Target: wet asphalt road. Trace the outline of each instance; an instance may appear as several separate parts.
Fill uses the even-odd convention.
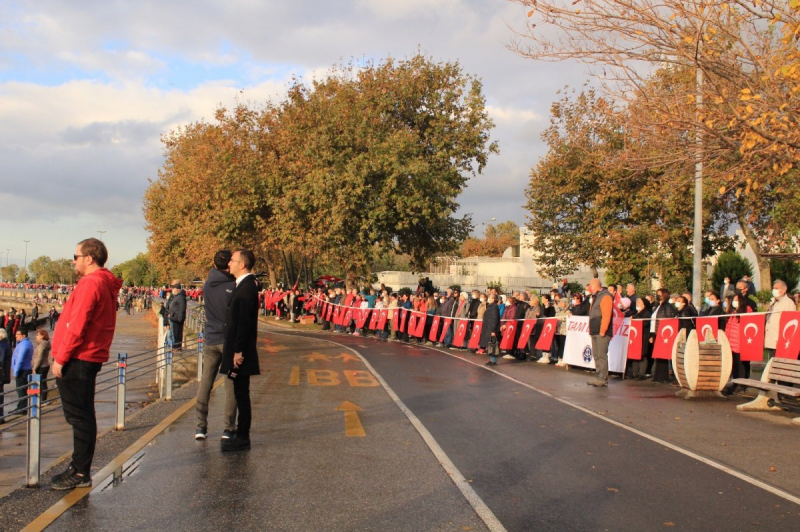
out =
[[[194,414],[190,411],[151,443],[119,484],[100,487],[51,526],[51,530],[102,530],[117,524],[136,529],[213,530],[221,527],[239,530],[485,530],[484,525],[401,410],[371,376],[363,364],[337,343],[359,351],[420,421],[507,530],[792,530],[800,528],[800,507],[733,476],[466,361],[433,350],[340,335],[316,335],[280,332],[262,335],[262,368],[269,370],[251,382],[254,405],[253,448],[249,453],[223,455],[218,451],[222,389],[213,397],[209,441],[193,441]],[[347,400],[357,405],[366,437],[346,437],[344,413],[335,409]]]

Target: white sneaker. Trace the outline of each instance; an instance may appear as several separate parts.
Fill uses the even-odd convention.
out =
[[[559,367],[563,367],[567,365],[563,360],[564,359],[560,359],[555,365]]]
[[[503,359],[512,360],[516,358],[514,356],[510,354],[507,354],[502,357]]]
[[[544,364],[549,364],[550,360],[549,356],[544,356],[538,360],[537,363]]]

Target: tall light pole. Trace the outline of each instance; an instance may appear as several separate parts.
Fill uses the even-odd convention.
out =
[[[104,234],[108,231],[104,230],[100,230],[96,231],[100,234],[100,240],[102,241],[104,237]]]
[[[24,265],[25,271],[25,277],[28,278],[27,265],[27,252],[28,244],[31,240],[22,240],[25,244],[25,250],[24,261],[25,267]]]
[[[7,253],[6,256],[6,266],[8,266],[8,259],[10,252],[10,248],[6,248]]]
[[[702,284],[702,247],[703,215],[703,159],[704,153],[702,125],[701,124],[703,105],[703,90],[704,78],[703,71],[700,65],[700,47],[702,41],[700,37],[703,25],[701,23],[701,28],[698,33],[697,44],[695,55],[696,85],[696,92],[695,111],[697,123],[695,133],[695,183],[694,198],[693,271],[692,302],[696,306],[701,304]]]

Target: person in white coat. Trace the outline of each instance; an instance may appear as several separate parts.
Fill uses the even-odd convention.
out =
[[[781,280],[776,280],[773,284],[772,294],[774,298],[767,311],[765,331],[765,346],[769,354],[770,358],[774,357],[778,340],[780,336],[780,327],[781,315],[783,311],[795,311],[796,307],[795,303],[787,294],[788,288],[785,282]]]

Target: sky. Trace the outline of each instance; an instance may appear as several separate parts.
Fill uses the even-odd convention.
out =
[[[0,238],[0,261],[23,265],[27,251],[27,262],[42,255],[58,258],[70,256],[79,240],[92,236],[103,238],[110,250],[109,267],[147,250],[141,197],[163,163],[162,134],[198,120],[212,121],[214,110],[242,100],[257,103],[282,97],[293,75],[310,81],[337,63],[356,60],[412,57],[419,51],[437,61],[458,61],[465,72],[482,79],[490,116],[496,124],[490,136],[499,143],[500,154],[491,157],[483,174],[471,179],[460,201],[459,215],[471,213],[478,232],[492,220],[525,223],[524,194],[530,170],[547,150],[539,136],[549,123],[549,107],[565,86],[579,88],[588,78],[585,68],[575,64],[533,62],[507,49],[515,33],[526,26],[526,9],[507,0],[261,0],[193,1],[49,0],[0,2],[0,220],[6,229]]]

